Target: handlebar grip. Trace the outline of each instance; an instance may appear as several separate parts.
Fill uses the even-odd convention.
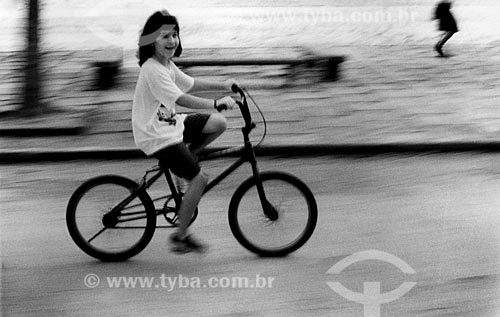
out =
[[[233,84],[231,87],[232,91],[235,93],[241,93],[241,89],[237,84]]]
[[[255,129],[255,123],[252,122],[251,116],[246,99],[245,93],[238,85],[234,84],[233,83],[232,88],[233,92],[238,93],[241,95],[242,101],[236,101],[236,102],[240,109],[243,118],[245,122],[245,127],[242,129],[248,134],[254,127]]]

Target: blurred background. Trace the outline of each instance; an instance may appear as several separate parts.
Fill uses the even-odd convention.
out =
[[[127,99],[133,89],[138,70],[135,52],[138,34],[148,16],[164,7],[179,18],[181,29],[181,37],[186,57],[287,57],[298,58],[306,50],[313,50],[321,54],[344,57],[349,62],[342,65],[342,78],[348,80],[365,80],[372,83],[371,74],[386,81],[378,82],[390,91],[404,77],[413,76],[415,67],[421,67],[422,72],[435,71],[436,62],[425,58],[433,56],[433,46],[440,36],[432,16],[437,0],[380,0],[248,1],[244,3],[224,0],[192,1],[126,0],[122,1],[100,0],[79,1],[75,0],[2,0],[0,4],[0,113],[15,111],[22,114],[41,114],[48,108],[58,109],[92,103],[103,104],[102,94],[88,93],[95,85],[97,73],[95,62],[116,61],[121,73],[121,100]],[[477,67],[496,63],[498,56],[500,21],[496,15],[500,10],[500,3],[494,0],[473,1],[455,0],[452,10],[461,29],[448,44],[452,53],[460,56],[447,66],[463,69],[463,61],[474,63],[468,65],[477,72]],[[232,73],[221,73],[221,67],[205,70],[196,68],[192,75],[208,76],[213,75],[240,77],[245,75]],[[242,82],[248,84],[268,77],[266,71],[275,72],[273,68],[258,67],[249,75],[253,80]],[[28,15],[28,8],[38,5],[38,19]],[[27,29],[38,25],[38,35],[29,39]],[[305,75],[305,83],[316,83],[317,79],[312,72]],[[272,85],[275,78],[257,86]],[[419,73],[419,81],[431,79]],[[395,67],[392,72],[384,74],[388,66]],[[366,98],[380,100],[380,95]],[[357,82],[348,87],[364,85]],[[89,97],[84,102],[78,96]],[[463,73],[454,73],[459,78]],[[386,69],[376,67],[383,64]]]
[[[42,42],[45,49],[94,49],[113,45],[126,49],[134,48],[137,40],[137,34],[148,16],[157,9],[166,8],[180,19],[182,39],[186,47],[275,46],[297,44],[331,47],[336,45],[361,44],[397,45],[406,44],[424,44],[436,37],[435,23],[431,21],[435,0],[325,0],[303,1],[294,0],[237,2],[224,0],[161,1],[126,0],[122,1],[100,0],[79,1],[75,0],[39,0],[41,7]],[[452,9],[461,30],[454,40],[458,43],[481,44],[498,44],[499,39],[498,32],[500,22],[497,17],[500,5],[496,0],[480,0],[474,1],[456,0]],[[23,28],[25,24],[26,1],[3,0],[0,5],[0,51],[19,50],[24,44]]]

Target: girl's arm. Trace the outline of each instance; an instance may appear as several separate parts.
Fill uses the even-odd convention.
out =
[[[177,99],[176,103],[181,106],[192,109],[216,109],[220,111],[219,108],[221,105],[225,105],[225,109],[232,109],[237,106],[236,102],[232,97],[228,96],[220,98],[216,100],[203,98],[195,96],[188,94],[183,94]]]
[[[177,104],[183,107],[189,108],[192,109],[213,109],[214,107],[214,100],[212,99],[203,98],[195,96],[188,94],[182,94],[176,101]]]
[[[194,80],[194,84],[190,91],[190,92],[197,91],[210,90],[231,91],[231,88],[232,84],[236,83],[236,81],[231,79],[230,80],[222,81],[216,81],[203,79],[199,78],[195,78]]]
[[[198,91],[208,90],[231,91],[233,84],[239,84],[233,79],[229,79],[225,81],[219,81],[209,80],[198,78],[194,78],[194,83],[189,92],[182,95],[175,101],[180,106],[192,109],[213,109],[216,104],[213,99],[209,99],[195,96],[190,93]],[[236,104],[232,98],[228,97],[225,97],[217,100],[217,107],[221,104],[225,104],[230,109],[234,108]]]

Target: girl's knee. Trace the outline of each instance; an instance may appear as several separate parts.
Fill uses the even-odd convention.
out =
[[[211,114],[209,119],[205,127],[205,132],[212,133],[219,132],[223,132],[226,130],[227,126],[227,122],[226,118],[222,115],[218,113],[214,113],[216,114]]]
[[[225,131],[227,127],[227,119],[222,115],[217,113],[212,115],[215,116],[216,125],[218,129],[216,130],[221,131]]]

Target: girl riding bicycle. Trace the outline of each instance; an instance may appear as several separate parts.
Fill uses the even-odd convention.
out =
[[[177,19],[166,11],[166,10],[156,12],[148,18],[140,35],[138,57],[141,68],[133,100],[132,123],[135,143],[146,155],[158,158],[161,169],[165,171],[168,169],[179,177],[189,181],[189,186],[183,197],[179,212],[179,223],[177,231],[171,237],[172,251],[179,253],[194,251],[204,252],[206,248],[203,244],[197,241],[187,232],[187,228],[207,184],[207,177],[200,168],[195,154],[223,133],[226,128],[226,118],[219,113],[207,114],[177,114],[176,105],[194,109],[217,109],[222,106],[230,110],[236,106],[235,101],[229,96],[215,100],[198,97],[190,94],[195,91],[206,90],[216,90],[231,91],[234,80],[219,82],[190,77],[176,66],[171,58],[181,56],[182,48],[179,36],[180,29]]]

